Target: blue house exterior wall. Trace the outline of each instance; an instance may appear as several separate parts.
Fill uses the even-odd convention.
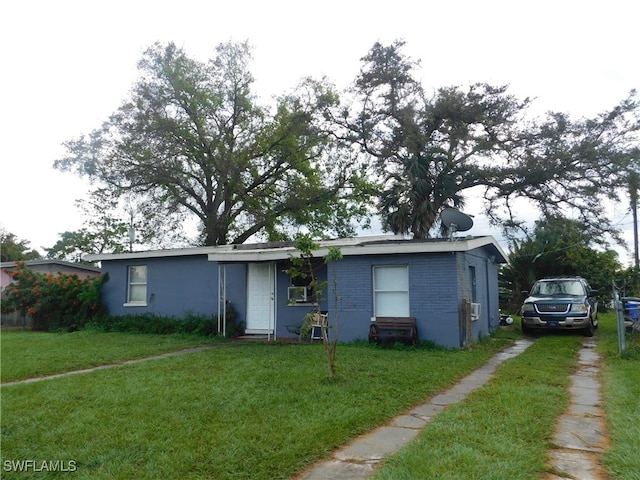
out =
[[[328,278],[336,278],[341,299],[336,313],[340,330],[340,338],[345,341],[367,338],[371,319],[374,314],[373,297],[373,267],[380,265],[407,265],[409,272],[409,293],[410,315],[415,317],[420,339],[451,348],[457,348],[463,345],[459,309],[465,294],[465,288],[470,291],[469,265],[476,267],[476,280],[477,302],[482,305],[480,318],[472,322],[472,334],[474,339],[487,335],[499,325],[497,267],[481,250],[471,253],[449,253],[425,255],[407,255],[348,257],[329,265]],[[461,279],[467,287],[462,287]]]
[[[456,268],[456,257],[452,254],[438,254],[436,255],[398,255],[359,257],[347,257],[329,265],[329,277],[336,275],[341,300],[337,312],[340,331],[340,338],[346,341],[367,338],[371,319],[374,314],[373,297],[373,267],[383,265],[407,265],[409,273],[409,295],[410,315],[416,317],[418,332],[421,340],[429,340],[448,347],[459,347],[458,287]]]
[[[487,336],[492,331],[499,326],[499,302],[498,279],[498,267],[482,249],[464,254],[458,254],[458,260],[465,283],[459,283],[459,305],[464,297],[470,298],[472,286],[471,281],[470,267],[475,267],[476,273],[476,298],[471,300],[481,304],[480,318],[471,322],[472,335],[475,340],[483,336]],[[463,285],[469,290],[464,292]]]
[[[104,302],[107,306],[110,314],[116,316],[148,313],[157,315],[181,317],[187,314],[206,315],[217,314],[218,296],[218,271],[217,264],[207,261],[207,255],[171,257],[102,261],[102,272],[109,275],[108,281],[104,284],[102,292]],[[147,265],[147,306],[126,306],[128,283],[128,266]]]
[[[463,333],[460,326],[460,305],[463,298],[468,298],[471,289],[470,266],[476,267],[476,301],[482,305],[480,319],[471,322],[473,339],[486,335],[499,325],[497,267],[484,249],[475,249],[469,252],[347,256],[324,267],[318,273],[319,280],[328,282],[320,309],[328,311],[331,323],[337,321],[341,341],[366,340],[374,311],[373,286],[373,267],[380,265],[407,265],[409,274],[409,301],[410,315],[416,317],[420,339],[451,348],[463,346]],[[112,315],[140,314],[144,313],[180,317],[190,313],[200,315],[214,315],[218,314],[219,274],[224,273],[226,289],[225,297],[232,305],[239,321],[246,321],[247,301],[247,262],[218,263],[210,260],[204,255],[102,261],[102,271],[110,276],[103,288],[103,298]],[[285,270],[287,266],[285,261],[276,261],[275,266],[275,300],[276,338],[297,337],[286,327],[299,325],[306,314],[314,308],[310,305],[288,305],[287,295],[290,279]],[[125,306],[127,295],[128,267],[134,265],[147,265],[147,306]],[[336,308],[333,292],[335,278],[340,301]]]

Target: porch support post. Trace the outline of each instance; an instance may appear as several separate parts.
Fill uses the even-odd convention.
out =
[[[218,263],[218,332],[222,332],[223,336],[226,337],[226,265]]]

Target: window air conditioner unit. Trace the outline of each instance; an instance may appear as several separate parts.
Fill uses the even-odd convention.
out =
[[[481,304],[479,303],[471,303],[471,318],[472,320],[476,320],[480,318],[481,308]]]
[[[309,303],[309,291],[308,287],[288,287],[288,299],[290,303]]]

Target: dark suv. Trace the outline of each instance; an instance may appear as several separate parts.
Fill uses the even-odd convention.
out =
[[[533,286],[530,292],[522,292],[528,295],[521,309],[523,333],[529,334],[538,329],[572,329],[581,330],[586,336],[593,336],[594,332],[598,325],[597,314],[597,297],[598,291],[591,288],[585,279],[580,277],[557,277],[538,280]]]

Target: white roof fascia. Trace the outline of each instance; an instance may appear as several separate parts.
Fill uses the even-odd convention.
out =
[[[343,256],[432,253],[463,252],[490,245],[495,249],[506,263],[507,255],[492,236],[457,238],[451,241],[445,239],[441,241],[413,242],[402,237],[385,235],[386,236],[357,237],[353,238],[319,241],[320,248],[313,252],[314,257],[323,257],[328,254],[330,246],[339,248]],[[128,260],[199,255],[207,255],[209,261],[237,262],[248,261],[255,262],[287,259],[300,254],[295,247],[277,247],[253,249],[236,249],[235,245],[219,246],[199,247],[110,254],[91,254],[84,256],[85,260],[93,262],[108,260]]]
[[[88,254],[83,257],[84,260],[94,262],[108,260],[118,260],[141,259],[151,258],[174,257],[184,256],[205,255],[210,253],[219,249],[226,249],[226,247],[231,247],[229,244],[228,246],[212,247],[195,247],[175,249],[158,250],[124,253],[98,254]]]
[[[106,260],[124,260],[154,258],[186,256],[211,254],[216,253],[232,252],[236,254],[244,252],[240,250],[236,250],[237,245],[231,244],[226,245],[201,247],[192,247],[173,249],[154,250],[137,252],[109,253],[101,254],[87,254],[82,258],[87,261],[94,262]],[[318,242],[322,246],[326,245],[331,246],[335,245],[341,247],[353,244],[359,244],[365,241],[394,240],[403,239],[403,236],[383,235],[369,236],[340,239],[322,240]],[[251,250],[251,252],[280,252],[286,249],[295,252],[295,247],[285,247],[281,248],[268,248]],[[288,258],[288,255],[280,256],[276,259],[284,258]]]
[[[489,245],[493,245],[506,262],[507,256],[492,236],[465,239],[447,240],[431,242],[402,242],[363,244],[350,243],[345,245],[338,242],[331,245],[339,248],[343,256],[431,253],[463,252]],[[298,254],[294,247],[272,249],[240,250],[216,251],[209,253],[208,257],[209,261],[225,261],[234,262],[251,261],[255,262],[287,259]],[[329,247],[320,242],[321,247],[313,252],[313,257],[323,257],[329,253]]]

